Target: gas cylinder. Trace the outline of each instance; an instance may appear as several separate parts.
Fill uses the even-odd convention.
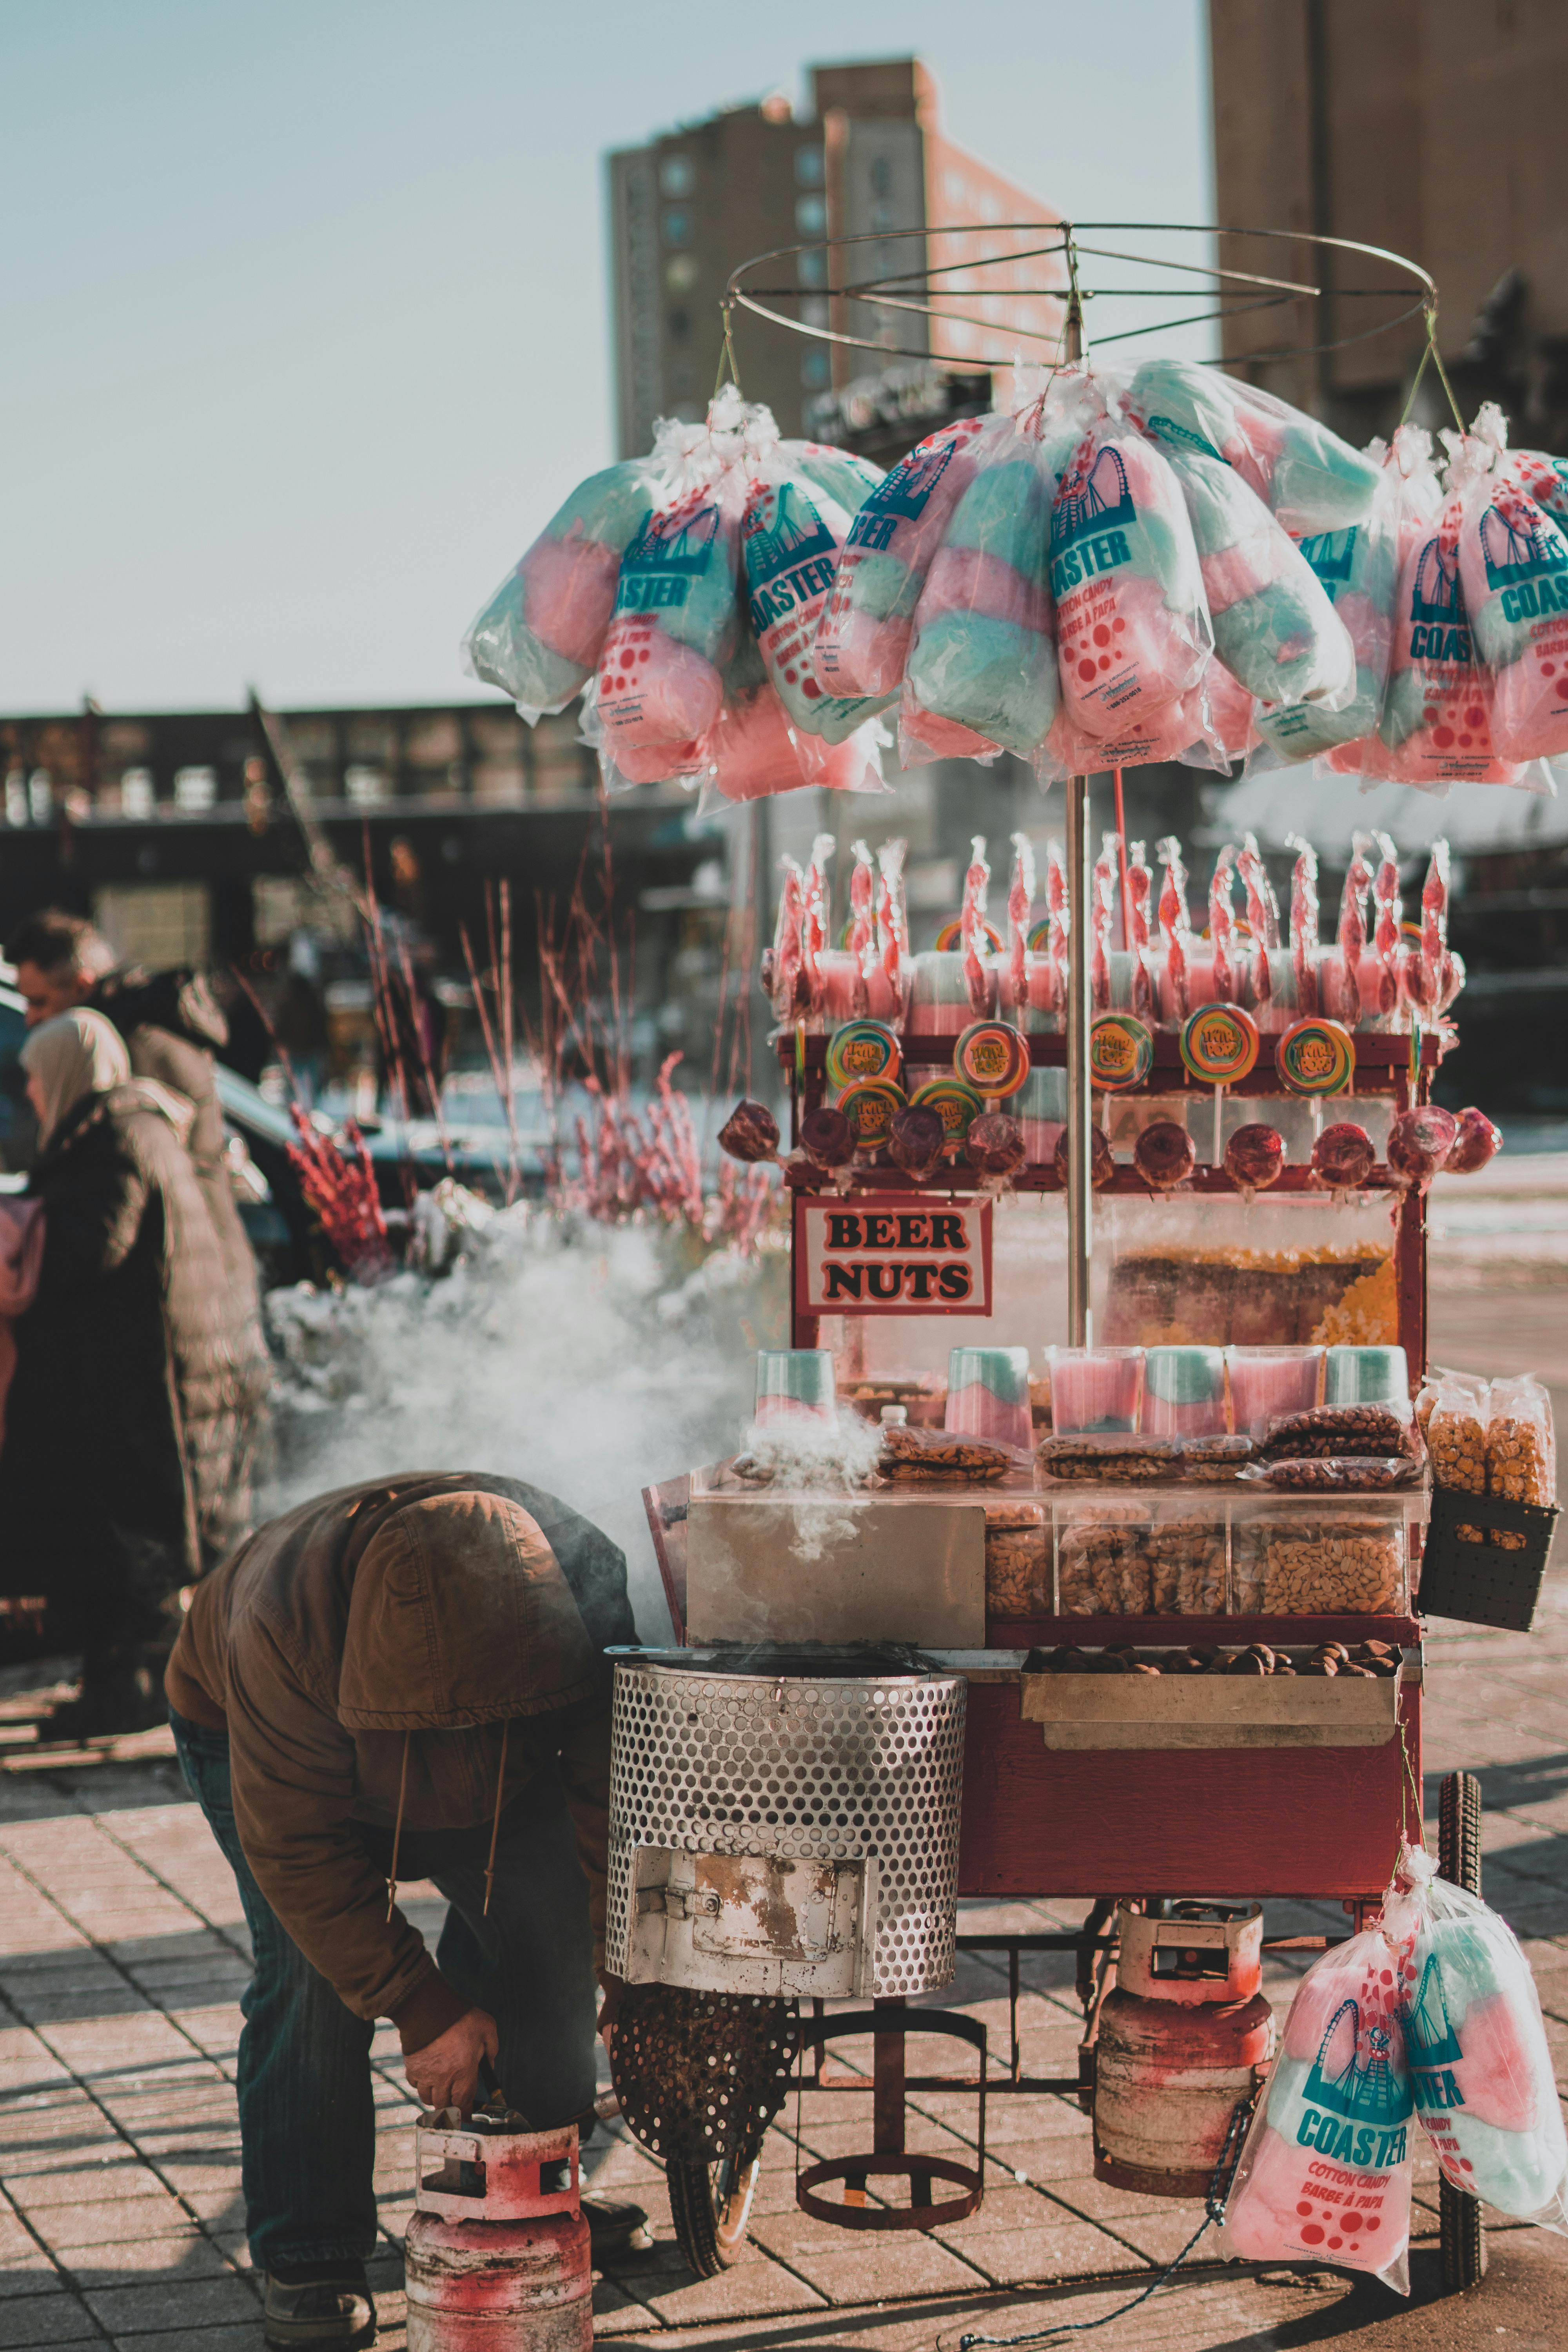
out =
[[[1095,2177],[1141,2193],[1188,2198],[1205,2195],[1238,2102],[1251,2098],[1275,2044],[1272,2011],[1261,1990],[1262,1907],[1183,1901],[1161,1906],[1158,1913],[1119,1908],[1118,1982],[1100,2010],[1093,2110]]]
[[[590,2231],[581,2211],[576,2126],[533,2133],[498,2099],[464,2125],[454,2108],[422,2116],[416,2134],[416,2203],[405,2237],[408,2352],[592,2352],[593,2330]]]

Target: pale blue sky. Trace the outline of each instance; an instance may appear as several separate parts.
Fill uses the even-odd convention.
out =
[[[408,0],[0,0],[0,711],[70,709],[89,690],[109,709],[234,704],[252,679],[278,704],[439,698],[462,693],[457,642],[472,613],[574,480],[612,455],[601,155],[668,124],[781,87],[798,99],[807,61],[919,52],[937,75],[951,136],[1077,218],[1176,221],[1212,218],[1204,0],[984,1],[871,0],[763,11]]]

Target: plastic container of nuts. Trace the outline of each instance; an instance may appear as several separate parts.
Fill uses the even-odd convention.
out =
[[[1237,1613],[1328,1616],[1404,1613],[1409,1606],[1407,1522],[1409,1499],[1368,1494],[1339,1502],[1308,1497],[1236,1503],[1231,1507],[1232,1606]]]
[[[1215,1616],[1225,1612],[1227,1583],[1227,1528],[1225,1505],[1205,1507],[1198,1498],[1185,1496],[1161,1500],[1154,1510],[1145,1543],[1150,1570],[1150,1607],[1154,1615]]]
[[[1049,1508],[1045,1504],[1012,1500],[986,1503],[984,1552],[986,1608],[989,1615],[1000,1618],[1021,1618],[1054,1613]]]
[[[1153,1514],[1145,1497],[1099,1495],[1058,1502],[1053,1508],[1058,1611],[1063,1615],[1146,1615],[1151,1612],[1152,1589],[1149,1541]]]

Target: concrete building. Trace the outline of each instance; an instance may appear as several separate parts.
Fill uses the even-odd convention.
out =
[[[1568,252],[1560,188],[1562,91],[1568,73],[1568,9],[1552,0],[1210,0],[1217,215],[1221,224],[1322,233],[1384,247],[1418,261],[1438,283],[1439,346],[1468,422],[1481,397],[1500,399],[1522,444],[1568,449]],[[1289,399],[1316,410],[1358,442],[1397,423],[1426,338],[1418,316],[1391,333],[1352,341],[1407,301],[1350,290],[1396,280],[1382,264],[1346,255],[1314,259],[1309,247],[1230,239],[1222,257],[1237,267],[1321,284],[1321,299],[1239,315],[1226,330],[1226,359]],[[1308,360],[1252,360],[1279,345],[1342,341],[1344,347]],[[1416,413],[1429,425],[1451,421],[1429,369]]]
[[[1060,308],[1045,289],[1061,281],[1054,260],[1010,258],[1033,240],[998,238],[1002,225],[1058,220],[1053,209],[952,144],[939,129],[936,84],[917,58],[812,67],[810,114],[799,119],[782,93],[683,126],[607,158],[620,454],[646,450],[657,415],[700,418],[714,384],[722,346],[721,299],[730,274],[741,261],[798,244],[843,237],[864,243],[790,256],[756,281],[781,289],[770,305],[811,325],[878,339],[902,370],[895,403],[907,414],[952,404],[927,356],[980,369],[982,355],[1012,340],[1055,336]],[[771,405],[785,434],[821,429],[811,407],[879,370],[864,352],[807,339],[741,310],[735,316],[735,348],[744,393]],[[977,290],[942,322],[877,310],[837,290],[844,283],[924,267],[989,263]]]

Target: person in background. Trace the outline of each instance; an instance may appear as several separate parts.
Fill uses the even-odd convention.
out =
[[[49,908],[27,919],[5,943],[32,1026],[83,1004],[111,1022],[126,1046],[132,1073],[184,1097],[192,1111],[186,1147],[202,1191],[221,1260],[226,1314],[237,1352],[229,1378],[233,1406],[243,1424],[228,1487],[207,1500],[200,1535],[207,1559],[221,1557],[252,1526],[252,1475],[264,1432],[270,1369],[260,1318],[255,1258],[239,1216],[226,1157],[226,1136],[216,1084],[215,1054],[227,1044],[227,1024],[203,975],[181,967],[152,974],[140,967],[116,968],[113,950],[87,918]]]
[[[166,1672],[171,1723],[184,1775],[236,1875],[253,1943],[255,1973],[245,1996],[237,2077],[248,2244],[264,2289],[267,2344],[368,2345],[376,2326],[364,2268],[377,2239],[371,2046],[377,2018],[397,2027],[407,2077],[426,2106],[472,2108],[486,2064],[534,2128],[594,2124],[595,1967],[603,1970],[610,1758],[608,1644],[636,1642],[622,1554],[598,1529],[541,1489],[489,1475],[407,1473],[314,1497],[261,1529],[196,1591]],[[432,1879],[450,1906],[435,1955],[395,1903],[399,1880]],[[599,2254],[644,2225],[640,2210],[584,2202]]]
[[[215,1526],[246,1444],[245,1379],[252,1334],[235,1304],[202,1189],[183,1142],[192,1114],[185,1099],[152,1081],[133,1079],[124,1043],[104,1016],[79,1007],[34,1027],[21,1052],[40,1140],[26,1194],[41,1205],[44,1242],[35,1293],[12,1327],[16,1352],[0,1461],[0,1570],[10,1591],[47,1596],[49,1647],[84,1654],[81,1696],[56,1713],[46,1735],[81,1737],[141,1727],[163,1720],[159,1676],[178,1621],[180,1589],[204,1570],[203,1525]]]

